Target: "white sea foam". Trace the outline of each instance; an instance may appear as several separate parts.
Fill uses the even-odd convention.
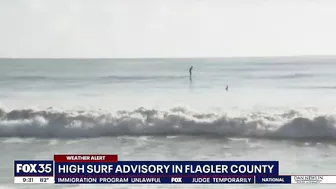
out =
[[[29,109],[15,110],[8,112],[0,109],[0,136],[5,137],[33,137],[50,138],[48,137],[64,138],[99,137],[110,136],[133,135],[137,136],[154,135],[152,136],[162,135],[166,136],[177,135],[219,136],[226,137],[250,137],[292,139],[304,138],[317,139],[336,139],[335,119],[331,116],[319,116],[310,118],[306,117],[298,117],[295,111],[272,115],[263,113],[254,113],[244,117],[229,117],[225,115],[210,113],[202,113],[190,112],[183,108],[176,108],[166,111],[151,109],[140,108],[133,111],[120,111],[115,113],[100,111],[72,111],[38,110]]]

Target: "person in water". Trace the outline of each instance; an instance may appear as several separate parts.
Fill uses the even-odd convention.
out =
[[[228,84],[226,87],[226,91],[228,91]]]
[[[191,77],[192,75],[192,71],[193,67],[192,65],[189,69],[189,73]]]

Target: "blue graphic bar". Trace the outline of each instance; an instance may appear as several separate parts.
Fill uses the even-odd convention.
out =
[[[101,162],[78,163],[74,162],[55,162],[55,176],[70,175],[72,174],[77,175],[79,174],[84,175],[96,175],[109,174],[113,177],[113,174],[124,175],[135,174],[154,175],[152,174],[161,175],[173,175],[177,174],[181,176],[184,175],[214,174],[237,175],[270,175],[277,176],[279,173],[279,161],[119,161],[115,163]]]
[[[254,176],[249,177],[226,177],[208,178],[196,177],[192,178],[178,177],[80,177],[55,177],[55,183],[58,184],[254,184]]]

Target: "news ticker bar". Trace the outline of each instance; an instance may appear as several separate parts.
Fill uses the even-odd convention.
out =
[[[228,177],[164,177],[166,176],[158,177],[124,177],[80,177],[82,176],[74,177],[24,177],[22,176],[14,178],[14,183],[22,183],[29,184],[27,183],[38,184],[336,184],[336,176],[312,175],[297,175],[295,176],[288,176],[266,177],[261,176],[235,177],[234,176]]]

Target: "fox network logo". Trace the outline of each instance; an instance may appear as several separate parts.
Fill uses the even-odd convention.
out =
[[[47,160],[49,161],[43,160],[33,160],[29,161],[14,161],[14,176],[53,176],[53,167],[54,169],[53,161]]]

